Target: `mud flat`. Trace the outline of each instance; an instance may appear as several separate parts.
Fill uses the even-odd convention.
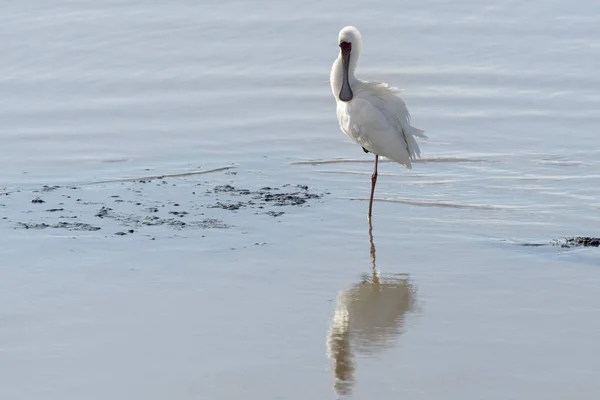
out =
[[[243,186],[234,179],[229,179],[227,183],[219,184],[209,181],[199,181],[195,173],[178,174],[124,179],[69,186],[45,185],[36,189],[22,189],[4,190],[0,204],[0,221],[17,229],[31,230],[60,229],[76,232],[97,232],[102,235],[124,236],[134,234],[146,234],[149,227],[163,226],[176,230],[203,229],[228,229],[236,226],[236,217],[240,215],[264,215],[276,219],[283,218],[295,208],[306,207],[321,199],[326,194],[313,191],[306,185],[293,183],[276,186],[261,186],[257,188]],[[236,173],[229,173],[227,177],[237,178]]]

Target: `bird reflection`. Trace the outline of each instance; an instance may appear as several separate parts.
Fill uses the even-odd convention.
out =
[[[408,274],[387,274],[382,277],[377,271],[376,262],[376,250],[373,238],[373,227],[369,219],[370,253],[372,265],[371,272],[363,275],[359,283],[352,285],[349,289],[340,291],[337,297],[336,308],[329,334],[327,344],[328,356],[332,360],[335,377],[334,388],[338,395],[342,396],[351,394],[355,379],[354,374],[356,369],[355,354],[371,355],[394,346],[397,338],[403,331],[404,316],[413,309],[415,298],[415,289],[409,278]]]

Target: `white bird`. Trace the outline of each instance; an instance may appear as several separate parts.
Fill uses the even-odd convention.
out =
[[[405,103],[401,98],[397,96],[398,90],[389,86],[385,83],[364,81],[355,77],[354,72],[362,49],[362,40],[360,32],[354,26],[346,26],[339,32],[338,41],[340,52],[332,67],[330,77],[331,88],[337,104],[337,117],[342,131],[360,145],[365,152],[372,152],[375,156],[375,164],[373,174],[368,216],[371,217],[374,192],[377,176],[378,158],[382,156],[399,163],[409,169],[413,168],[410,162],[420,156],[420,150],[416,141],[415,136],[426,138],[423,131],[414,127],[410,123],[410,116]]]

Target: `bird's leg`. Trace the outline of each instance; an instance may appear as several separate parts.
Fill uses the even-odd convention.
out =
[[[372,184],[370,199],[368,215],[370,219],[372,215],[372,209],[374,194],[375,187],[377,179],[377,174],[378,160],[379,156],[375,153],[375,158],[374,171],[371,178]]]

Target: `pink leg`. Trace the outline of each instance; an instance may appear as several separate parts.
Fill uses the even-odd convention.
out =
[[[370,219],[372,215],[372,209],[374,194],[375,187],[377,179],[377,175],[378,161],[379,156],[375,154],[375,160],[374,171],[371,178],[372,184],[370,199],[368,215]]]

